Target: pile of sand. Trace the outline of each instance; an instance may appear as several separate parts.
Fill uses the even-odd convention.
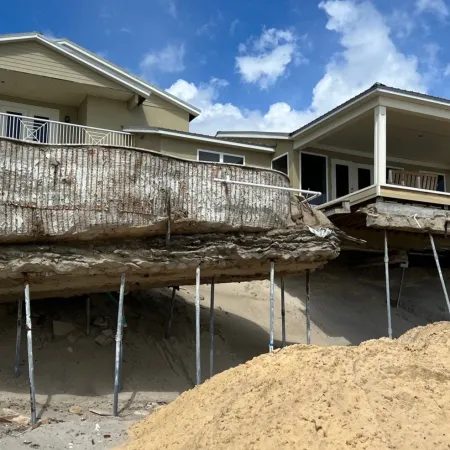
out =
[[[439,323],[411,330],[399,339],[391,341],[384,339],[368,341],[356,347],[322,347],[295,345],[274,353],[258,357],[247,363],[218,375],[197,388],[184,393],[176,400],[132,428],[132,441],[123,448],[128,450],[159,449],[306,449],[438,449],[450,448],[450,323]]]

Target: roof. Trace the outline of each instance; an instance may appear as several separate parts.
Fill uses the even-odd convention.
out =
[[[244,139],[252,138],[273,139],[282,140],[286,139],[286,140],[290,139],[290,133],[280,132],[253,131],[219,131],[216,133],[216,137],[226,138],[231,139],[231,138]]]
[[[195,133],[180,131],[157,127],[128,127],[122,131],[137,134],[154,134],[173,137],[210,143],[224,146],[272,153],[276,152],[272,146],[233,141],[213,136]]]
[[[31,33],[5,34],[0,36],[0,43],[5,42],[36,41],[86,66],[125,87],[131,91],[143,97],[147,98],[153,93],[158,96],[188,112],[193,119],[201,113],[199,109],[187,103],[175,96],[141,79],[122,68],[76,44],[67,39],[56,39],[48,37],[37,32]]]

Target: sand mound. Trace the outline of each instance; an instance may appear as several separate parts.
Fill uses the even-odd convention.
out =
[[[321,347],[296,345],[274,353],[258,357],[247,363],[216,376],[199,387],[184,393],[176,400],[132,428],[133,440],[124,448],[128,450],[159,449],[308,449],[442,449],[450,447],[450,323],[438,323],[412,330],[397,340],[391,341],[384,339],[368,341],[356,347]]]

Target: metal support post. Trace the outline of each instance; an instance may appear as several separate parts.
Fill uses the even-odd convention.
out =
[[[430,240],[433,252],[436,265],[440,279],[445,298],[447,305],[447,307],[450,314],[450,302],[444,278],[442,272],[437,252],[434,240],[434,238],[430,232],[429,234]]]
[[[120,374],[122,361],[121,360],[122,351],[121,348],[122,344],[123,328],[123,308],[126,277],[124,272],[121,276],[120,292],[119,299],[118,313],[116,338],[115,365],[114,390],[113,416],[118,416],[118,397],[120,386]]]
[[[392,338],[392,322],[391,315],[390,292],[390,288],[389,265],[388,242],[387,230],[385,228],[384,233],[384,254],[385,274],[386,296],[387,317],[388,319],[388,335],[391,340]]]
[[[282,347],[283,349],[286,345],[286,321],[285,300],[284,277],[281,277],[281,309],[282,329]]]
[[[24,285],[25,295],[26,322],[27,338],[28,362],[29,379],[30,387],[31,418],[31,423],[34,424],[36,423],[36,405],[35,394],[34,371],[33,349],[32,340],[32,328],[31,313],[30,296],[30,292],[28,280],[26,280]]]
[[[274,263],[272,260],[270,263],[270,329],[269,348],[269,352],[273,352],[274,348]]]
[[[404,280],[406,268],[407,268],[407,263],[401,265],[402,269],[401,279],[400,282],[397,300],[397,304],[396,307],[399,308],[400,306],[401,295],[403,287]]]
[[[200,344],[200,340],[201,336],[200,331],[200,263],[196,269],[196,289],[195,306],[196,340],[196,385],[201,384],[201,363]]]
[[[90,316],[91,312],[91,307],[90,298],[88,295],[86,298],[86,335],[89,335],[90,333],[90,320],[91,320]]]
[[[306,333],[307,331],[306,341],[308,345],[311,344],[311,330],[310,309],[310,272],[309,268],[306,272]]]
[[[215,280],[214,275],[211,282],[210,305],[210,377],[213,377],[214,373],[214,312]]]
[[[23,303],[23,299],[19,299],[18,302],[17,325],[16,343],[15,366],[15,370],[14,372],[16,377],[18,377],[20,373],[19,365],[20,365],[21,344],[22,328],[22,315]]]
[[[170,335],[173,319],[174,308],[176,292],[176,287],[173,287],[172,290],[172,295],[171,299],[170,312],[169,319],[165,335],[166,339],[170,337]]]

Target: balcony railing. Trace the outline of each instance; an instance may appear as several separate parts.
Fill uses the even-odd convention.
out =
[[[403,170],[394,170],[390,169],[388,172],[388,183],[403,186],[436,191],[439,190],[439,176],[438,174],[422,172],[415,172]]]
[[[43,143],[64,145],[69,144],[77,144],[108,145],[122,147],[135,147],[135,136],[129,133],[74,124],[54,121],[38,117],[29,117],[17,114],[4,113],[0,113],[0,137]]]

